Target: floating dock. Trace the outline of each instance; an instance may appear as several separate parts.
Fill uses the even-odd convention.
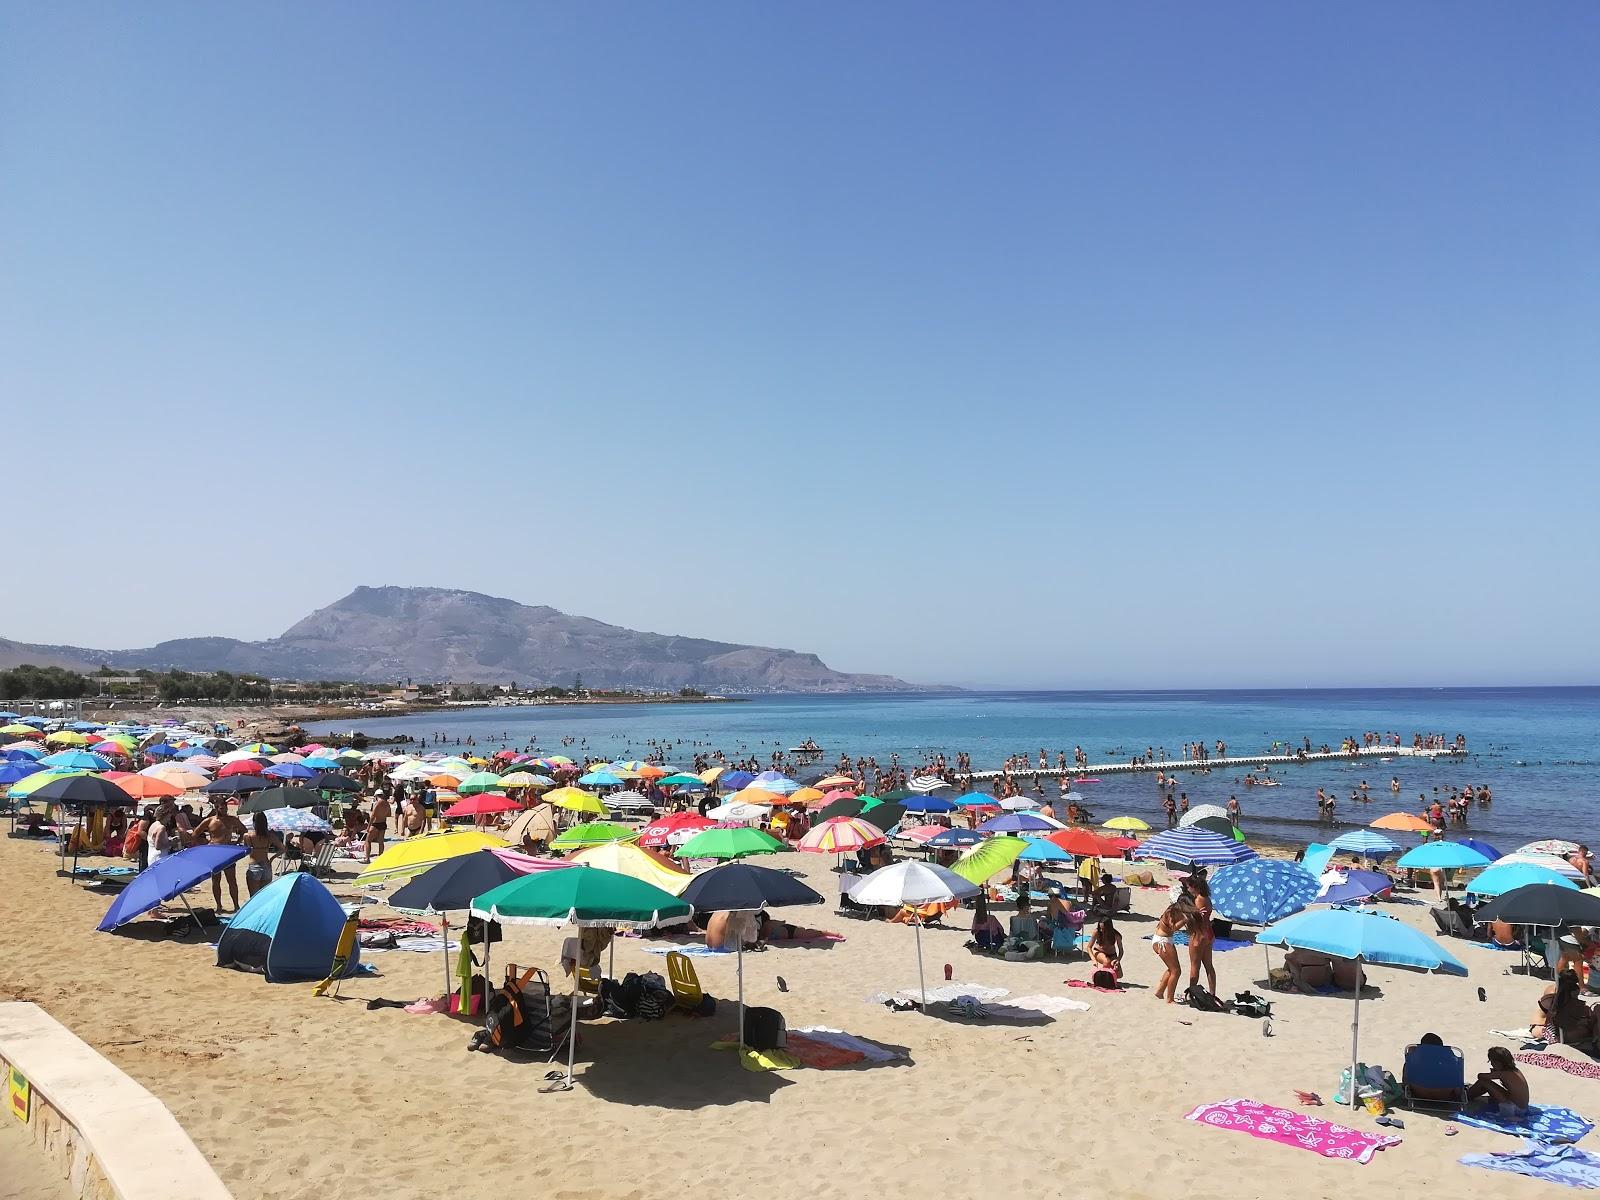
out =
[[[1020,767],[1011,772],[1012,778],[1101,776],[1115,774],[1144,774],[1205,771],[1240,768],[1289,767],[1319,763],[1369,761],[1387,759],[1459,760],[1466,757],[1468,751],[1453,749],[1420,749],[1408,746],[1364,747],[1353,750],[1221,757],[1204,759],[1159,759],[1149,762],[1121,761],[1067,767]],[[992,769],[971,772],[969,778],[975,783],[996,781],[1004,777],[1005,771]]]

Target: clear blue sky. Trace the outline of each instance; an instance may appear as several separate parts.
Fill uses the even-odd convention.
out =
[[[1600,6],[1399,4],[420,5],[10,5],[0,17],[0,379],[10,531],[0,636],[110,647],[198,633],[266,637],[361,582],[469,587],[641,628],[813,649],[836,667],[955,682],[1022,686],[1596,682],[1600,491]]]

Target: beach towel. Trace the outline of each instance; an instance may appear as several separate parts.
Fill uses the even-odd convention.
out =
[[[1460,1164],[1498,1171],[1521,1174],[1566,1186],[1587,1189],[1600,1188],[1600,1156],[1571,1145],[1550,1146],[1529,1138],[1519,1150],[1500,1153],[1463,1155],[1459,1160]]]
[[[991,1009],[1001,1015],[1030,1015],[1034,1014],[1053,1015],[1069,1011],[1087,1011],[1092,1006],[1086,1002],[1059,996],[1037,994],[1013,998],[990,1005]]]
[[[1487,1109],[1461,1113],[1456,1119],[1461,1124],[1522,1137],[1531,1137],[1547,1143],[1576,1142],[1593,1129],[1595,1125],[1570,1109],[1558,1106],[1530,1105],[1526,1114],[1519,1117],[1502,1116],[1497,1110]]]
[[[1213,948],[1215,952],[1225,952],[1255,945],[1254,941],[1247,941],[1216,937],[1214,941]],[[1187,946],[1189,942],[1188,934],[1184,932],[1177,932],[1172,935],[1173,940],[1176,945]],[[1153,935],[1145,935],[1143,940],[1152,941]]]
[[[788,1032],[785,1050],[805,1067],[824,1070],[837,1069],[866,1061],[866,1056],[862,1052],[850,1049],[794,1032]]]
[[[953,1001],[963,996],[969,996],[981,1002],[1009,995],[1008,989],[989,987],[984,985],[961,983],[947,983],[926,989],[929,1003]],[[882,1004],[892,999],[910,999],[920,1003],[922,996],[921,989],[915,985],[900,990],[893,994],[878,993],[866,998],[867,1003]]]
[[[1542,1039],[1533,1034],[1529,1028],[1518,1030],[1490,1029],[1488,1032],[1496,1037],[1521,1043],[1539,1043],[1541,1047],[1544,1043]]]
[[[665,956],[670,953],[677,952],[689,957],[730,956],[737,954],[735,950],[710,948],[702,943],[684,943],[674,945],[641,947],[646,954]]]
[[[824,1026],[811,1026],[787,1031],[791,1041],[797,1033],[814,1042],[822,1042],[841,1049],[861,1054],[866,1061],[877,1064],[904,1060],[908,1057],[905,1053],[833,1028]]]
[[[1519,1063],[1563,1071],[1577,1077],[1594,1080],[1600,1079],[1600,1064],[1592,1062],[1578,1062],[1556,1054],[1533,1052],[1517,1052],[1513,1057]]]
[[[1075,979],[1064,980],[1065,985],[1072,988],[1087,989],[1103,993],[1122,994],[1125,989],[1121,988],[1109,988],[1097,986],[1089,980]]]
[[[779,944],[813,942],[846,942],[846,936],[835,932],[805,928],[797,928],[792,936],[773,936],[768,939],[769,944]]]
[[[1233,1099],[1199,1106],[1187,1114],[1184,1119],[1217,1128],[1237,1130],[1255,1137],[1314,1152],[1324,1157],[1367,1163],[1377,1151],[1399,1144],[1403,1140],[1397,1136],[1380,1136],[1347,1127],[1310,1114],[1265,1104],[1249,1099]]]
[[[376,944],[368,944],[367,937],[388,938],[389,934],[369,934],[362,937],[361,945],[364,953],[395,951],[434,953],[454,951],[459,948],[459,943],[452,938],[447,944],[442,937],[414,937],[398,938],[391,944],[386,941]]]
[[[740,1053],[741,1065],[745,1070],[756,1072],[780,1071],[797,1069],[803,1065],[796,1057],[786,1051],[777,1049],[759,1050],[747,1047]],[[736,1035],[725,1037],[710,1044],[713,1050],[741,1049]]]

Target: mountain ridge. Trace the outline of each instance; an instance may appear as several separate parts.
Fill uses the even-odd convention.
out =
[[[172,639],[141,649],[115,650],[23,643],[0,638],[0,667],[26,662],[92,672],[100,667],[246,672],[287,679],[345,679],[366,682],[406,679],[427,682],[566,684],[579,674],[590,687],[672,690],[683,688],[777,692],[848,692],[926,689],[891,676],[834,671],[814,653],[633,630],[554,609],[461,589],[364,585],[294,623],[279,637],[253,642],[218,636]]]

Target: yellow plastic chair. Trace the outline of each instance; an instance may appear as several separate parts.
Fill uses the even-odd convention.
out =
[[[677,1004],[681,1008],[692,1011],[697,1010],[702,1003],[703,991],[692,961],[681,952],[671,951],[666,956],[668,979]]]

